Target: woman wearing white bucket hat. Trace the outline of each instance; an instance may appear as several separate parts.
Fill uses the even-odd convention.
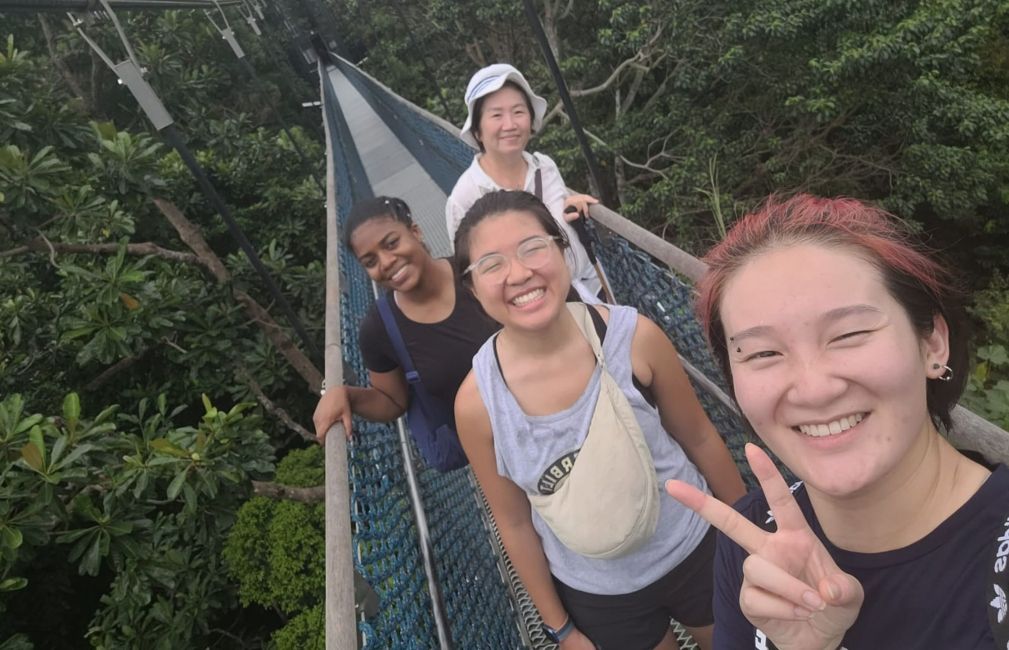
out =
[[[572,243],[566,259],[572,272],[572,284],[583,299],[596,303],[602,287],[600,280],[574,230],[565,218],[565,207],[574,206],[579,212],[566,213],[573,218],[587,211],[588,205],[597,202],[595,198],[582,194],[569,194],[555,162],[543,153],[530,153],[525,150],[530,137],[541,129],[547,106],[546,100],[535,94],[522,74],[511,65],[500,63],[483,68],[473,75],[467,87],[465,99],[469,113],[460,133],[460,138],[480,151],[457,182],[446,203],[446,224],[450,242],[467,211],[480,197],[490,192],[505,189],[526,191],[534,194],[545,203]]]

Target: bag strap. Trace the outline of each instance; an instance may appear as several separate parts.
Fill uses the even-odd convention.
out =
[[[588,341],[601,367],[605,368],[605,361],[599,336],[590,314],[592,307],[580,302],[570,302],[565,304],[572,315],[579,329]]]
[[[543,199],[543,188],[542,175],[541,171],[538,167],[535,171],[534,180],[534,192],[536,197],[542,201]]]
[[[434,411],[432,398],[427,391],[419,373],[415,368],[389,303],[389,294],[384,294],[377,300],[377,307],[387,333],[402,367],[408,384],[413,388],[421,409],[430,423],[435,424],[432,419]]]

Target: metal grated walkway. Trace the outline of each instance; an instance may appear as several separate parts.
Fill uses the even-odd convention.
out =
[[[391,130],[342,71],[334,67],[329,70],[331,82],[340,102],[340,106],[367,176],[375,195],[397,196],[405,200],[412,210],[415,222],[420,226],[427,244],[435,258],[451,255],[451,247],[445,226],[444,209],[447,195]]]

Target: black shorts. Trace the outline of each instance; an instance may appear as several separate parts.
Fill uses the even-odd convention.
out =
[[[704,627],[713,623],[713,563],[715,547],[715,529],[711,527],[695,550],[670,572],[655,582],[635,592],[617,595],[596,595],[574,589],[553,578],[560,598],[576,626],[602,650],[651,650],[662,641],[670,626],[670,618],[687,627]]]

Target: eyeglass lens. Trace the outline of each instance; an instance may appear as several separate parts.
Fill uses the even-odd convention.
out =
[[[517,248],[515,256],[523,266],[529,269],[534,269],[543,266],[549,258],[549,249],[550,239],[543,237],[535,237],[524,242]],[[477,264],[475,269],[477,273],[483,277],[494,279],[505,276],[510,268],[511,257],[500,254],[492,254],[481,259]]]

